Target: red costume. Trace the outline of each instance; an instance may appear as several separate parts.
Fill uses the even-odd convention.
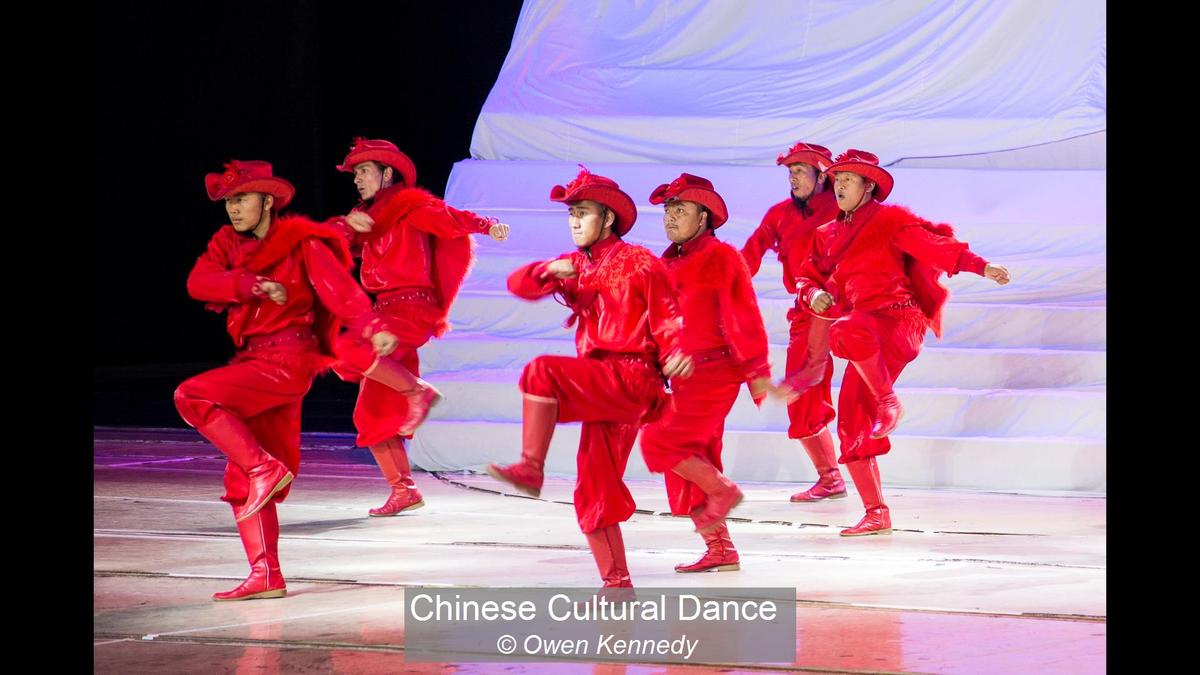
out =
[[[792,495],[791,501],[804,502],[845,498],[845,484],[837,467],[835,448],[827,425],[836,417],[831,398],[833,363],[826,347],[810,354],[808,350],[810,327],[817,318],[797,301],[797,305],[788,311],[789,331],[785,380],[799,392],[798,397],[788,404],[789,428],[787,437],[799,440],[817,471],[819,481],[807,490]],[[801,266],[808,257],[816,228],[834,219],[838,213],[837,201],[831,191],[818,192],[819,183],[807,199],[799,200],[793,196],[772,206],[741,250],[752,275],[758,273],[762,258],[768,249],[775,251],[783,267],[783,284],[789,293],[796,294],[796,277]],[[831,152],[822,146],[800,142],[777,157],[777,165],[809,164],[820,174],[825,172],[832,162]]]
[[[277,556],[278,521],[274,503],[285,500],[293,477],[299,471],[301,402],[317,372],[332,363],[332,343],[342,321],[357,335],[380,329],[368,299],[349,274],[352,261],[339,232],[299,216],[274,218],[262,241],[251,233],[240,234],[230,225],[218,230],[189,275],[188,293],[216,312],[227,311],[226,327],[238,351],[230,365],[189,378],[176,389],[174,399],[181,416],[227,456],[224,500],[231,504],[253,573],[233,592],[216,594],[213,599],[228,600],[282,596],[286,592]],[[206,179],[211,200],[249,192],[274,195],[276,211],[287,205],[294,191],[290,184],[272,175],[268,162],[231,162],[224,174],[209,174]],[[287,287],[285,304],[276,304],[261,291],[261,284],[270,281]]]
[[[375,161],[391,167],[402,176],[400,183],[380,189],[370,202],[357,206],[375,221],[370,233],[357,233],[342,217],[330,221],[344,233],[356,258],[361,258],[360,276],[363,286],[375,300],[375,307],[401,342],[391,355],[377,360],[367,342],[349,334],[337,346],[342,361],[334,368],[343,379],[361,385],[353,419],[358,432],[357,445],[370,448],[393,491],[383,506],[369,511],[371,516],[389,516],[424,506],[422,498],[413,481],[404,442],[441,398],[435,389],[419,378],[418,348],[450,329],[446,318],[473,259],[470,234],[486,233],[496,221],[451,207],[427,191],[415,187],[416,172],[411,160],[388,141],[357,139],[339,169],[348,172],[362,162]]]
[[[868,511],[858,525],[841,532],[844,536],[891,533],[890,513],[882,498],[878,466],[874,457],[887,453],[891,446],[887,436],[899,420],[901,407],[892,387],[905,365],[917,357],[928,327],[941,337],[941,314],[949,292],[938,280],[939,274],[967,271],[982,275],[988,263],[970,251],[966,243],[955,240],[950,225],[929,223],[902,206],[882,206],[894,183],[873,154],[848,149],[830,169],[831,174],[847,170],[877,183],[872,200],[818,229],[811,258],[803,265],[798,278],[798,296],[807,308],[822,290],[832,295],[834,305],[821,315],[834,319],[826,337],[832,353],[851,362],[842,381],[838,404],[838,433],[841,444],[840,462],[846,465]]]
[[[741,497],[741,491],[722,474],[721,452],[725,418],[733,406],[742,383],[770,378],[767,337],[747,266],[735,248],[715,238],[715,231],[728,219],[725,204],[708,180],[685,173],[671,183],[662,185],[649,197],[656,204],[677,200],[695,202],[709,211],[708,226],[687,242],[672,244],[662,256],[678,294],[685,329],[680,346],[693,358],[695,370],[691,377],[674,383],[670,408],[663,418],[643,428],[641,448],[649,470],[664,474],[672,514],[691,516],[708,549],[695,563],[676,565],[676,572],[739,570],[739,557],[722,518]]]
[[[547,269],[552,261],[532,263],[511,273],[507,287],[516,296],[532,301],[552,295],[574,312],[565,325],[577,324],[575,339],[578,357],[541,356],[528,363],[521,376],[520,388],[524,395],[522,461],[508,467],[489,465],[488,473],[536,497],[542,486],[544,461],[556,422],[583,422],[577,461],[577,480],[574,497],[577,518],[596,560],[605,587],[631,587],[619,523],[630,518],[636,505],[622,477],[640,425],[659,418],[669,403],[660,366],[679,350],[681,323],[675,292],[661,261],[645,248],[623,242],[619,237],[630,230],[637,216],[633,201],[612,180],[583,171],[566,186],[554,186],[550,199],[568,204],[591,199],[614,212],[613,234],[587,247],[557,258],[571,261],[577,275],[561,280]]]

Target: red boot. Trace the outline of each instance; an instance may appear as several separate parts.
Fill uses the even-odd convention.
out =
[[[523,398],[523,446],[521,462],[507,466],[489,464],[486,470],[495,479],[512,484],[517,490],[534,497],[539,496],[544,480],[544,463],[557,421],[558,402],[554,399],[525,394]]]
[[[403,440],[397,436],[379,445],[371,446],[371,451],[384,476],[392,488],[392,492],[383,506],[369,510],[369,515],[375,517],[393,516],[405,511],[415,510],[424,506],[423,497],[417,489],[411,475],[411,470]]]
[[[884,363],[881,353],[877,352],[866,360],[851,362],[858,372],[864,383],[876,400],[877,407],[874,418],[875,421],[871,431],[871,438],[876,439],[885,437],[895,429],[903,414],[903,409],[892,387],[892,380]]]
[[[234,507],[235,519],[240,522],[253,516],[268,503],[275,494],[286,487],[294,478],[293,474],[280,462],[265,451],[244,422],[226,411],[217,408],[210,416],[210,421],[197,427],[198,431],[212,442],[233,463],[244,471],[248,478],[248,489],[246,501],[239,507]]]
[[[398,433],[401,436],[411,436],[427,417],[432,407],[438,404],[444,398],[436,388],[414,375],[398,362],[389,358],[377,358],[370,368],[363,372],[364,376],[391,388],[406,396],[408,407],[406,419]]]
[[[719,527],[701,534],[707,546],[707,551],[696,561],[690,564],[684,564],[676,565],[674,569],[678,573],[734,571],[740,570],[739,554],[734,547],[726,525],[722,523]],[[692,515],[694,521],[697,521],[699,508]]]
[[[862,499],[866,513],[856,526],[841,531],[841,536],[857,536],[891,534],[892,528],[889,509],[883,501],[879,469],[875,456],[865,460],[854,461],[845,464]]]
[[[252,516],[238,522],[238,530],[252,571],[247,579],[231,591],[215,593],[211,598],[215,601],[230,601],[275,598],[286,596],[286,584],[280,570],[277,550],[279,531],[278,519],[275,503],[270,503]]]
[[[790,502],[812,502],[828,499],[840,499],[846,497],[846,489],[844,481],[837,467],[835,451],[832,436],[828,428],[824,428],[817,436],[799,439],[818,472],[819,477],[818,482],[807,490],[795,494],[790,497]]]
[[[588,544],[596,563],[605,588],[629,588],[633,587],[627,566],[622,534],[618,523],[585,534]]]
[[[806,359],[800,370],[786,376],[782,383],[789,387],[798,394],[812,387],[819,385],[823,380],[830,357],[829,333],[833,322],[828,320],[812,317],[808,323],[809,328],[807,334]]]
[[[722,524],[726,515],[743,499],[743,492],[707,459],[699,456],[692,456],[680,462],[672,469],[675,473],[698,486],[707,495],[703,510],[695,520],[697,531],[702,533],[716,528]]]

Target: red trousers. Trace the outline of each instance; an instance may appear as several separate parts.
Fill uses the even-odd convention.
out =
[[[363,372],[371,367],[376,358],[370,341],[346,332],[339,337],[335,349],[340,362],[334,367],[338,375],[347,381],[359,383],[359,392],[353,415],[353,421],[358,432],[356,443],[359,447],[368,447],[382,443],[396,436],[406,419],[408,404],[406,397],[392,388],[363,376]],[[420,301],[393,304],[376,308],[384,317],[387,329],[398,336],[399,346],[387,358],[398,362],[416,377],[420,375],[417,349],[427,343],[433,334],[437,319],[436,308]]]
[[[894,384],[905,366],[919,354],[927,327],[926,317],[918,308],[867,312],[855,311],[833,322],[830,331],[830,348],[833,354],[850,361],[860,361],[881,353],[888,381]],[[837,429],[841,447],[840,463],[862,460],[888,453],[891,447],[889,438],[871,439],[870,434],[877,403],[874,396],[864,383],[855,365],[851,363],[847,366],[838,401]]]
[[[831,383],[834,369],[832,358],[828,358],[824,376],[819,384],[804,391],[799,398],[787,406],[789,421],[788,437],[795,439],[807,438],[817,435],[835,418],[835,410],[832,404],[831,391]],[[789,340],[786,357],[785,376],[796,372],[805,366],[807,359],[807,352],[809,329],[813,322],[822,320],[813,318],[806,312],[797,308],[791,308],[787,314],[790,325]]]
[[[639,427],[667,406],[661,375],[649,362],[636,357],[617,355],[597,357],[540,356],[527,364],[520,379],[520,389],[524,394],[556,399],[558,403],[558,423],[582,421],[581,437],[577,456],[577,480],[574,495],[574,504],[580,529],[586,534],[627,520],[635,510],[635,501],[622,479]]]
[[[231,416],[246,426],[265,451],[281,462],[294,474],[298,474],[300,461],[301,401],[311,386],[315,374],[311,368],[289,366],[285,363],[305,363],[308,359],[302,350],[292,355],[286,350],[276,350],[269,359],[244,352],[229,365],[202,373],[187,380],[178,387],[175,394],[176,405],[184,420],[203,434],[206,426],[220,416]],[[227,461],[224,478],[225,493],[221,499],[235,506],[244,503],[247,497],[248,480],[244,471],[234,463]],[[290,492],[291,483],[273,497],[273,501],[282,502]]]
[[[674,382],[670,408],[662,419],[644,427],[641,438],[641,449],[648,468],[654,473],[665,473],[666,489],[671,511],[674,515],[686,515],[706,502],[705,493],[696,485],[670,470],[689,456],[703,456],[719,470],[723,470],[721,455],[725,419],[733,406],[745,377],[731,358],[724,358],[697,364],[692,377]]]

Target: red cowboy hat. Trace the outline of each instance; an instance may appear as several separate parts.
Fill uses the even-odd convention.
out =
[[[823,146],[802,142],[798,142],[777,157],[777,165],[789,165],[804,162],[817,168],[819,172],[825,172],[833,162],[832,152]]]
[[[366,161],[375,161],[391,167],[400,174],[406,186],[415,186],[417,173],[415,165],[407,155],[399,150],[397,146],[389,141],[381,139],[366,139],[362,137],[354,137],[351,149],[337,169],[344,172],[353,172],[356,165]]]
[[[894,185],[894,179],[886,170],[879,166],[879,160],[877,156],[865,151],[854,149],[848,149],[836,158],[833,165],[828,168],[827,173],[832,174],[843,172],[848,172],[857,174],[876,183],[876,188],[872,198],[880,202],[884,201],[890,193]]]
[[[649,201],[653,204],[660,204],[673,200],[689,201],[695,202],[708,209],[712,215],[710,223],[713,229],[718,228],[728,220],[728,212],[724,200],[715,190],[712,183],[707,179],[687,173],[682,173],[669,184],[661,184],[650,194]]]
[[[275,197],[275,208],[280,211],[293,199],[295,187],[287,180],[273,175],[271,164],[265,161],[247,161],[231,160],[225,167],[224,173],[210,173],[205,175],[205,182],[208,195],[212,201],[218,201],[232,195],[254,192],[269,194]]]
[[[621,190],[616,182],[609,178],[591,173],[581,164],[579,174],[565,186],[557,185],[552,188],[549,198],[554,201],[568,204],[584,200],[595,201],[611,209],[616,217],[613,227],[616,234],[623,236],[631,229],[637,217],[636,207],[631,197]]]
[[[819,172],[826,172],[828,168],[833,162],[831,151],[823,146],[802,142],[798,142],[789,149],[777,156],[777,165],[788,166],[797,163],[806,163],[816,168]],[[832,188],[832,177],[827,173],[825,180],[827,186]]]

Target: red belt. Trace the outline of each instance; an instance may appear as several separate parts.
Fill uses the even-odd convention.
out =
[[[732,355],[730,347],[721,347],[691,354],[694,366],[713,361],[729,359]]]
[[[642,364],[647,366],[657,371],[657,365],[647,354],[623,353],[611,352],[603,350],[596,350],[588,354],[586,358],[592,358],[608,360],[620,360]]]
[[[437,300],[432,290],[425,288],[412,288],[393,291],[377,296],[375,304],[376,311],[391,305],[402,303],[417,301],[421,301],[436,306]]]
[[[257,351],[270,348],[281,347],[310,347],[315,349],[317,345],[317,338],[310,328],[299,328],[291,327],[270,334],[250,336],[246,338],[242,351]]]
[[[899,310],[912,307],[918,307],[918,302],[913,298],[911,298],[904,302],[893,303],[893,304],[880,308],[882,310]]]

